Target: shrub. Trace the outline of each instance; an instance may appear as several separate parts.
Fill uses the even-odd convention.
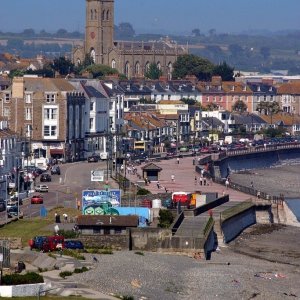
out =
[[[144,256],[144,253],[140,251],[136,251],[135,254],[139,255]]]
[[[63,236],[64,236],[65,239],[70,239],[77,238],[79,235],[79,233],[72,230],[59,230],[58,233],[58,235]]]
[[[59,275],[60,277],[64,278],[68,276],[71,276],[73,273],[69,271],[62,271],[64,272],[60,272]]]
[[[84,266],[85,267],[79,268],[75,268],[74,273],[77,273],[75,274],[79,273],[83,273],[88,271],[89,269],[88,268]]]
[[[159,222],[158,227],[163,228],[168,228],[173,222],[174,221],[174,217],[171,211],[167,210],[162,210],[162,208],[159,212]]]
[[[2,277],[2,285],[17,285],[30,284],[43,283],[44,281],[43,277],[41,275],[34,272],[29,272],[23,275],[19,274],[16,274],[6,275]]]
[[[108,248],[102,247],[104,248],[93,248],[85,250],[89,253],[96,254],[113,254],[113,250],[111,248],[107,247]]]
[[[150,191],[146,189],[142,188],[141,188],[137,191],[137,195],[146,195],[150,194]]]

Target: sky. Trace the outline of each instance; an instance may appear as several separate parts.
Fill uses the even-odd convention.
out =
[[[115,24],[122,22],[128,22],[132,24],[137,33],[155,33],[159,32],[172,34],[177,33],[189,33],[195,28],[199,28],[202,33],[206,33],[209,29],[214,29],[219,33],[236,33],[245,31],[260,30],[278,31],[288,29],[300,29],[300,0],[115,0]],[[49,32],[54,32],[61,28],[65,28],[69,31],[77,31],[84,32],[85,18],[85,0],[1,0],[0,17],[0,31],[19,32],[31,27],[37,31],[44,29]]]

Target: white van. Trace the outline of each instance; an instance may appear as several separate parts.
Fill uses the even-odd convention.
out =
[[[101,152],[100,155],[100,159],[103,160],[107,160],[108,158],[108,153],[106,152]]]

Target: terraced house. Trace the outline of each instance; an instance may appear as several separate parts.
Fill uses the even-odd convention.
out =
[[[10,87],[1,92],[1,116],[7,119],[9,128],[15,132],[22,138],[30,142],[30,147],[32,152],[32,156],[35,157],[71,159],[71,157],[79,159],[83,156],[84,142],[84,113],[85,99],[67,80],[62,79],[31,77],[15,77]]]

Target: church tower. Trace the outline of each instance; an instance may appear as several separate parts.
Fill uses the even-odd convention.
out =
[[[108,52],[113,47],[114,31],[114,0],[86,0],[86,19],[85,42],[85,53],[90,54],[96,64],[106,64],[107,60]]]

